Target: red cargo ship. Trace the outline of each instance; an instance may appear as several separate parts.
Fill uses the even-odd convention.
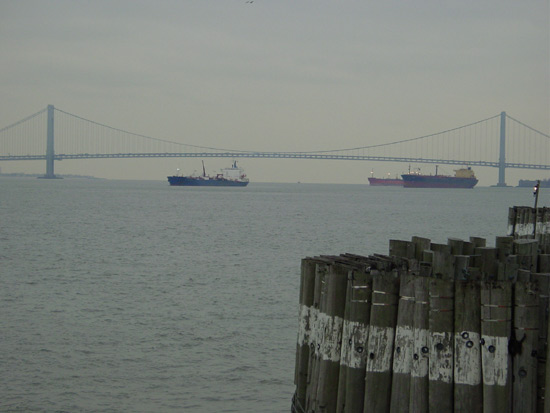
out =
[[[377,178],[372,176],[373,172],[371,170],[371,177],[368,178],[369,184],[369,185],[374,186],[402,186],[404,185],[404,181],[396,176],[395,178],[390,178],[388,173],[388,178]]]

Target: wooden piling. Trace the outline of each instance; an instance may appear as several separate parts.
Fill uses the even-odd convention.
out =
[[[537,266],[537,272],[540,273],[550,273],[550,254],[540,254],[538,255]]]
[[[399,288],[398,283],[399,278],[393,273],[384,273],[373,276],[373,285],[371,315],[369,330],[366,365],[365,386],[364,412],[383,412],[388,411],[391,399],[392,360],[398,297]]]
[[[389,254],[390,256],[406,258],[415,258],[415,245],[413,242],[401,240],[389,240]]]
[[[513,254],[513,243],[514,239],[513,236],[497,236],[495,242],[495,246],[498,251],[497,256],[499,261],[504,261],[508,256]]]
[[[454,272],[452,268],[452,255],[447,251],[443,251],[439,250],[437,251],[433,251],[432,266],[432,270],[435,277],[442,278],[448,278],[453,276]]]
[[[514,253],[518,258],[518,263],[521,269],[523,269],[534,272],[537,272],[537,264],[538,246],[539,244],[537,240],[533,239],[518,239],[513,241],[513,247]]]
[[[535,412],[537,407],[537,371],[538,365],[537,354],[539,343],[539,332],[538,289],[535,283],[526,282],[514,284],[513,328],[512,335],[509,345],[509,351],[513,359],[513,412]]]
[[[308,366],[308,384],[306,392],[306,403],[305,407],[308,412],[317,408],[317,386],[319,378],[320,353],[321,343],[323,338],[324,324],[323,322],[325,319],[320,312],[320,305],[322,298],[326,293],[326,278],[328,271],[328,264],[321,262],[317,262],[315,269],[315,280],[313,304],[311,308],[310,317],[310,323],[311,327],[310,334],[310,348]]]
[[[431,240],[430,239],[417,236],[412,236],[411,241],[415,246],[415,254],[414,258],[418,261],[422,261],[423,259],[423,252],[430,249]]]
[[[466,280],[470,279],[470,273],[468,269],[470,260],[470,256],[466,255],[456,255],[451,257],[451,267],[454,271],[450,275],[453,279],[466,281]]]
[[[312,309],[315,283],[315,275],[316,261],[312,259],[308,258],[302,260],[301,267],[300,300],[299,301],[300,306],[299,325],[299,330],[297,342],[296,359],[295,376],[296,394],[295,399],[298,406],[304,409],[306,404],[306,394],[308,379],[308,368],[310,356],[311,313]]]
[[[511,323],[512,283],[508,282],[483,281],[481,285],[481,331],[482,335],[481,342],[482,369],[483,385],[483,400],[484,412],[505,413],[511,411],[511,385],[512,369],[510,356],[508,350],[508,344],[510,339]]]
[[[414,280],[415,302],[413,316],[414,339],[413,356],[411,371],[411,378],[409,398],[409,411],[419,413],[428,412],[428,398],[429,380],[428,376],[429,358],[429,345],[428,341],[429,323],[429,294],[428,290],[429,278],[423,277],[419,277]]]
[[[415,277],[411,275],[403,274],[400,281],[397,322],[393,355],[393,365],[392,369],[393,373],[392,382],[390,411],[397,413],[407,413],[409,410],[409,401],[412,363],[414,340],[414,307],[415,303],[414,286]]]
[[[545,386],[544,391],[544,413],[546,413],[550,411],[550,368],[548,368],[549,363],[548,360],[550,360],[550,345],[547,344],[546,349],[546,356],[547,366],[545,374],[545,381],[548,385]],[[550,317],[548,317],[547,331],[549,331],[550,333]]]
[[[463,246],[463,250],[462,254],[465,255],[472,255],[474,254],[475,246],[471,241],[464,241]]]
[[[477,247],[475,250],[475,254],[480,256],[481,261],[481,265],[480,269],[485,280],[497,280],[498,272],[498,263],[497,261],[498,251],[496,248],[486,247]]]
[[[342,331],[345,308],[346,294],[349,266],[341,263],[335,263],[329,266],[329,270],[326,279],[327,284],[326,293],[321,301],[320,308],[322,316],[325,320],[323,340],[321,339],[319,353],[320,358],[319,365],[319,375],[317,387],[317,412],[332,412],[336,411],[342,337]]]
[[[486,239],[484,238],[472,236],[469,239],[472,244],[473,244],[474,248],[481,247],[485,247],[486,245]]]
[[[450,248],[450,253],[453,255],[461,255],[463,254],[464,240],[457,238],[448,238],[448,244]]]
[[[364,389],[366,358],[366,353],[370,320],[370,311],[372,299],[372,278],[370,271],[353,270],[348,279],[348,290],[346,296],[346,311],[342,339],[342,350],[337,408],[337,412],[362,412],[364,401]]]
[[[429,328],[430,332],[429,339],[429,411],[442,411],[451,412],[453,408],[453,381],[454,327],[454,281],[449,279],[429,279]]]
[[[536,273],[531,275],[531,280],[538,286],[538,309],[539,331],[538,338],[537,361],[537,412],[545,412],[550,411],[550,404],[548,404],[547,410],[544,410],[544,404],[547,399],[545,395],[545,391],[547,380],[546,373],[550,368],[547,368],[548,334],[548,324],[549,316],[548,312],[549,306],[550,280],[550,273]]]
[[[455,287],[454,337],[454,412],[479,413],[483,412],[483,389],[481,383],[481,356],[480,341],[481,337],[480,312],[480,283],[476,281],[457,281]]]

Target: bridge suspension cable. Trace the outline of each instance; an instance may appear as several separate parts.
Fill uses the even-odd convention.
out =
[[[193,147],[193,148],[210,150],[230,152],[254,152],[252,151],[244,151],[231,149],[219,148],[204,146],[190,144],[173,141],[170,140],[157,138],[137,133],[132,132],[117,128],[84,118],[74,114],[55,108],[56,111],[80,120],[87,122],[91,124],[111,130],[117,132],[148,140],[181,146],[184,147]]]
[[[37,116],[42,114],[46,112],[47,108],[44,108],[44,109],[26,117],[12,124],[0,129],[0,133],[10,129],[30,120]]]
[[[550,135],[539,131],[504,113],[439,132],[411,138],[344,148],[324,150],[269,152],[231,149],[185,143],[174,140],[162,139],[117,128],[76,115],[50,106],[0,130],[0,160],[31,160],[48,159],[53,168],[53,160],[72,159],[178,157],[236,157],[259,158],[319,159],[425,163],[499,167],[499,183],[504,181],[504,169],[508,167],[550,170]],[[52,144],[46,152],[46,126],[53,144],[53,116],[48,113],[57,113],[55,124],[55,152]]]

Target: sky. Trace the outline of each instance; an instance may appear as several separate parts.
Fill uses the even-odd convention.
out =
[[[49,105],[103,124],[157,138],[198,145],[253,151],[313,151],[363,146],[423,136],[485,119],[503,112],[548,135],[550,128],[550,2],[546,0],[420,0],[414,1],[320,0],[255,0],[115,1],[1,0],[0,5],[0,128],[11,124]],[[253,182],[296,182],[364,184],[372,169],[378,175],[403,173],[409,165],[401,163],[263,159],[241,159],[240,164]],[[55,162],[56,174],[82,174],[113,179],[142,179],[163,180],[179,168],[184,172],[200,169],[200,160],[189,158],[95,160]],[[45,162],[9,162],[0,163],[3,172],[44,173]],[[519,178],[541,178],[541,171],[507,169],[507,183],[515,185]],[[496,167],[475,170],[481,185],[494,185],[499,177]],[[212,171],[229,165],[231,159],[207,158],[205,162]]]

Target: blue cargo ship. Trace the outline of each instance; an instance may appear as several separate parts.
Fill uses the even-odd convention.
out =
[[[406,188],[472,188],[479,182],[473,171],[470,167],[455,170],[455,176],[441,175],[437,174],[437,166],[435,175],[425,175],[418,173],[410,173],[402,175],[403,181],[403,186]]]
[[[168,176],[168,181],[171,186],[209,186],[240,187],[244,187],[248,185],[249,181],[243,169],[237,166],[237,162],[235,160],[231,167],[221,169],[221,173],[211,176],[207,175],[204,166],[204,162],[202,162],[203,170],[203,174],[201,175],[182,176],[180,175]]]

